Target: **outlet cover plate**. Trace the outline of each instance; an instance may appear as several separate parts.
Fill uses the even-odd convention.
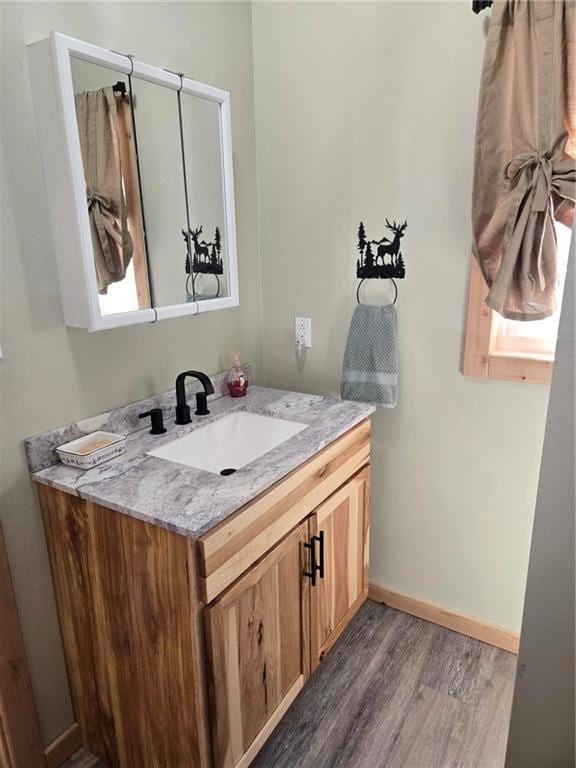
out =
[[[297,346],[302,346],[310,349],[312,345],[311,332],[311,318],[295,317],[295,342]]]

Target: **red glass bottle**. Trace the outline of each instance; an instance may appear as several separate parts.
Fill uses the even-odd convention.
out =
[[[248,379],[241,365],[239,354],[235,352],[233,360],[233,366],[228,377],[228,388],[231,397],[235,398],[245,396],[248,386]]]

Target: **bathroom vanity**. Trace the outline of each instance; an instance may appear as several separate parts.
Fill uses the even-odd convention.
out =
[[[88,429],[94,422],[73,425],[26,441],[29,463],[40,494],[75,711],[85,746],[113,768],[229,768],[248,765],[367,596],[371,406],[253,387],[241,404],[224,396],[210,401],[210,416],[183,427],[175,426],[167,395],[98,417],[98,425],[125,429],[129,446],[125,455],[84,473],[49,461],[58,440]],[[231,412],[258,413],[308,425],[300,432],[232,474],[224,476],[153,455],[157,448],[214,424]],[[135,412],[152,405],[165,408],[168,434],[152,437],[145,428],[129,433]]]

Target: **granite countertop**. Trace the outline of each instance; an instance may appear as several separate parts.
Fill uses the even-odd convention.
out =
[[[206,532],[374,412],[375,406],[331,398],[252,386],[244,398],[236,400],[222,394],[221,382],[214,379],[218,396],[209,403],[211,414],[207,417],[194,417],[191,425],[179,426],[173,422],[173,392],[88,420],[26,440],[26,449],[33,480],[195,539]],[[305,423],[310,426],[228,477],[151,456],[147,453],[235,410],[245,410]],[[85,472],[66,466],[56,461],[54,447],[89,431],[112,428],[127,435],[126,453]],[[150,436],[148,427],[134,420],[134,413],[159,404],[165,411],[167,434]]]

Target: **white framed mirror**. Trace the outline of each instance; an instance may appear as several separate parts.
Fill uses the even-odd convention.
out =
[[[29,65],[39,139],[44,167],[66,325],[93,331],[237,306],[239,302],[229,93],[131,58],[54,32],[50,37],[28,47]]]

